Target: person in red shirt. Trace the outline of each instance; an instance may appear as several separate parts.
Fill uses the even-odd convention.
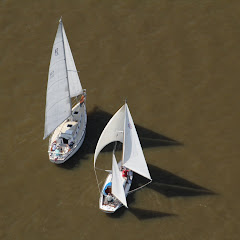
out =
[[[129,170],[125,169],[122,171],[122,177],[123,177],[127,180]]]

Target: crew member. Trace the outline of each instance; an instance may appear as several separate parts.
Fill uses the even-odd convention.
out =
[[[127,180],[129,170],[125,169],[122,171],[122,177],[126,179]]]
[[[109,192],[107,196],[108,197],[106,197],[108,202],[112,202],[113,200],[113,198],[111,194]]]

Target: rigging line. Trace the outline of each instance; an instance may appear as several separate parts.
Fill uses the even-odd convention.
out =
[[[144,187],[152,182],[152,179],[151,181],[138,188],[135,189],[128,192],[128,194],[130,194]]]
[[[70,70],[66,70],[69,71],[75,72],[79,72],[81,71]]]
[[[99,184],[96,171],[94,167],[94,169],[95,175],[98,187],[99,193],[100,194],[101,194],[99,186]]]
[[[95,169],[105,171],[105,169],[103,169],[95,167]]]
[[[115,156],[116,145],[117,147],[117,141],[116,141],[114,146],[113,153]]]
[[[100,183],[99,181],[99,185],[104,181],[103,179]]]

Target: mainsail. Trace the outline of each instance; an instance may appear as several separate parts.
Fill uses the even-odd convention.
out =
[[[96,162],[98,155],[103,148],[108,144],[116,141],[123,142],[124,121],[125,113],[125,105],[123,105],[114,115],[110,120],[104,129],[99,139],[95,150],[94,159],[94,168],[96,163]]]
[[[121,172],[119,171],[119,167],[116,160],[115,156],[113,153],[112,166],[112,193],[121,203],[127,207],[126,197],[125,194],[122,181]]]
[[[54,43],[53,45],[51,59],[49,69],[48,81],[46,101],[45,118],[45,122],[44,139],[48,137],[61,123],[71,115],[71,98],[78,95],[82,93],[82,89],[77,72],[71,51],[61,19],[60,19],[58,28]]]
[[[124,135],[123,158],[123,166],[124,166],[141,175],[150,180],[151,180],[151,178],[146,162],[142,149],[137,133],[133,120],[128,107],[126,103],[125,104],[126,108],[125,113]]]

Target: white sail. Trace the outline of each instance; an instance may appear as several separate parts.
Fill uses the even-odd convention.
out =
[[[120,176],[121,172],[119,171],[119,167],[118,165],[114,154],[113,153],[112,166],[112,193],[123,205],[127,207],[127,205],[125,193],[123,186],[123,183],[121,175]]]
[[[71,104],[69,90],[69,86],[67,78],[67,69],[66,65],[64,45],[63,36],[63,27],[61,19],[60,21],[57,32],[53,46],[49,70],[47,92],[46,101],[45,118],[45,122],[44,139],[50,135],[56,128],[58,126],[71,114]]]
[[[70,97],[74,97],[79,95],[83,92],[82,88],[78,74],[73,57],[67,37],[65,31],[64,27],[62,24],[63,39],[65,50],[66,61],[68,78],[70,94]]]
[[[94,159],[94,168],[95,166],[98,155],[103,148],[108,144],[112,142],[117,141],[123,142],[123,135],[124,125],[125,109],[125,105],[123,105],[114,115],[110,120],[104,129],[99,139],[95,150]]]
[[[123,154],[123,160],[124,166],[141,175],[151,180],[151,178],[146,162],[142,149],[137,133],[133,120],[128,107],[126,103],[125,104],[126,108],[125,117],[124,139]]]

